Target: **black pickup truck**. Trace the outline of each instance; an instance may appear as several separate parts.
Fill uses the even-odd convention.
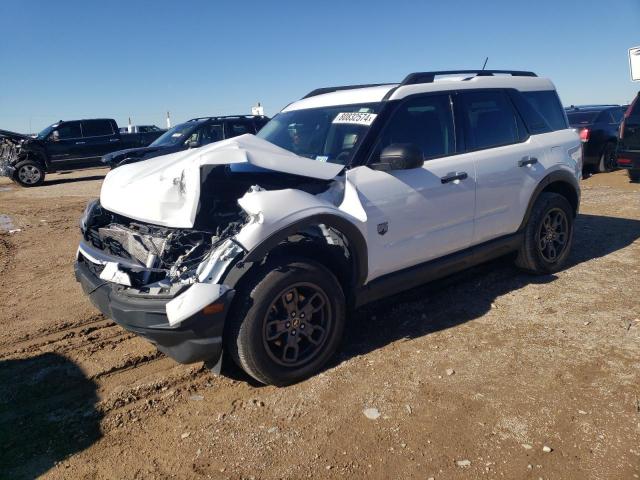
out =
[[[196,118],[175,126],[167,131],[147,147],[126,149],[107,154],[102,159],[103,163],[115,168],[121,165],[137,162],[155,157],[169,154],[188,149],[199,147],[222,140],[248,133],[255,134],[269,121],[268,117],[260,115],[230,115],[228,116],[220,116]]]
[[[102,165],[100,160],[103,155],[121,149],[147,146],[165,132],[161,130],[142,133],[121,134],[114,119],[88,119],[85,120],[60,121],[44,129],[35,137],[0,130],[0,175],[8,176],[21,185],[27,187],[42,185],[46,173]]]

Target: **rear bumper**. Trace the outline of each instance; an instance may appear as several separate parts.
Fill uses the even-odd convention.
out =
[[[154,344],[159,350],[180,363],[190,363],[207,360],[216,363],[222,353],[222,340],[225,318],[235,291],[227,290],[216,302],[225,304],[221,312],[210,314],[198,313],[175,325],[170,325],[166,313],[166,304],[174,298],[152,298],[127,295],[120,286],[102,280],[92,271],[83,259],[79,258],[75,264],[75,277],[93,304],[105,315],[127,330],[137,334]]]
[[[640,170],[640,151],[635,151],[619,150],[617,153],[617,163],[618,167],[633,170]]]

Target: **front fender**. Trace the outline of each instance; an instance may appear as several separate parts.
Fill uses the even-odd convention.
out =
[[[250,218],[249,223],[242,228],[234,239],[248,251],[243,261],[249,263],[259,261],[272,249],[293,234],[310,226],[322,224],[340,231],[347,239],[356,264],[356,283],[363,284],[367,275],[367,243],[365,239],[366,229],[366,217],[357,197],[350,195],[351,187],[347,182],[345,191],[341,192],[339,202],[329,193],[316,196],[296,189],[289,189],[274,191],[251,191],[238,200],[240,205]]]

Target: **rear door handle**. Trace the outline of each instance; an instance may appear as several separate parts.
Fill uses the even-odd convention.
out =
[[[533,165],[538,163],[538,159],[534,157],[527,156],[518,161],[518,165],[519,167],[523,167]]]
[[[87,143],[83,141],[79,141],[74,143],[77,145],[81,145]]]
[[[456,180],[460,181],[466,179],[469,175],[465,172],[453,172],[449,173],[443,177],[441,177],[441,183],[444,184],[456,181]]]
[[[116,142],[120,140],[121,139],[116,138],[114,139],[110,139],[110,142]]]

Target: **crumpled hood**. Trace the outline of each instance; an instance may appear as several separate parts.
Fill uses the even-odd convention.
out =
[[[345,167],[341,165],[321,162],[301,157],[253,135],[247,134],[199,148],[153,158],[137,163],[124,165],[109,172],[103,182],[100,199],[102,206],[108,210],[130,218],[158,225],[177,228],[193,228],[198,208],[201,188],[200,167],[204,165],[221,165],[237,163],[247,163],[257,167],[280,172],[325,180],[333,179]]]
[[[4,130],[0,130],[0,138],[4,137],[15,141],[26,140],[32,138],[27,135],[22,134],[14,132]]]

